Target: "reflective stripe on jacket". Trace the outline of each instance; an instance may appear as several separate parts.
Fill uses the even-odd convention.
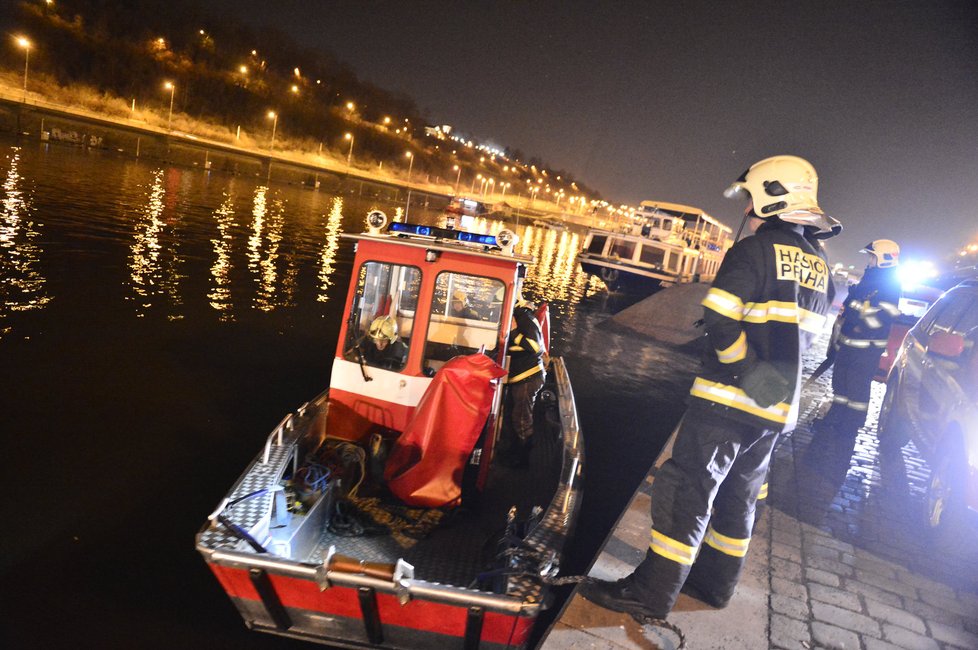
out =
[[[897,267],[880,268],[871,266],[865,272],[859,283],[850,288],[846,299],[839,339],[839,343],[853,347],[868,347],[872,346],[885,347],[893,320],[900,312],[898,306],[902,291],[897,274]]]
[[[826,324],[826,315],[834,294],[829,267],[819,244],[804,237],[799,228],[778,222],[769,222],[762,225],[753,236],[743,239],[729,250],[703,303],[708,343],[704,352],[704,369],[693,383],[691,405],[714,409],[724,409],[730,416],[774,430],[784,430],[794,425],[801,369],[801,354]],[[772,364],[793,384],[793,395],[786,401],[764,408],[756,404],[739,386],[741,378],[761,359]]]
[[[516,383],[544,370],[543,361],[544,347],[542,331],[539,324],[533,316],[521,310],[517,310],[515,316],[518,326],[511,331],[508,343],[508,353],[511,357],[509,371],[508,383]]]

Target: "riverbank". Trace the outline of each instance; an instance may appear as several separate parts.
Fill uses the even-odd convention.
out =
[[[159,117],[146,111],[132,111],[130,118],[50,101],[38,93],[25,92],[0,83],[0,131],[52,143],[109,150],[121,155],[148,159],[235,175],[246,175],[338,193],[351,193],[393,202],[407,201],[410,195],[411,204],[444,208],[455,194],[455,186],[439,178],[433,183],[428,173],[423,180],[403,177],[405,170],[384,168],[382,161],[376,168],[366,168],[349,160],[338,160],[320,146],[318,153],[292,148],[287,141],[275,149],[272,141],[264,149],[246,134],[223,134],[222,129],[185,119],[177,120],[178,129],[158,126]],[[463,191],[458,193],[490,205],[498,205],[506,218],[542,218],[544,223],[568,222],[583,226],[594,225],[597,221],[590,215],[569,213],[538,197],[530,198],[499,193],[471,194]]]

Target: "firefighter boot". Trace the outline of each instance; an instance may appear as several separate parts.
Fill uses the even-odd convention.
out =
[[[580,593],[584,598],[597,605],[609,610],[628,614],[640,624],[646,623],[648,619],[665,619],[667,614],[650,609],[634,592],[630,584],[630,580],[627,577],[614,582],[601,580],[583,583],[580,588]]]

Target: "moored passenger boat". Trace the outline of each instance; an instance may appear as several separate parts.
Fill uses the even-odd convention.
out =
[[[529,468],[508,468],[494,461],[505,418],[503,368],[512,313],[530,257],[513,253],[514,234],[504,231],[494,236],[400,223],[386,224],[386,217],[376,211],[368,216],[369,232],[346,236],[356,242],[356,258],[328,390],[291,413],[277,426],[197,536],[197,547],[250,629],[346,647],[421,648],[517,648],[525,646],[539,613],[549,604],[549,581],[556,573],[579,507],[583,449],[570,382],[561,358],[552,358],[539,400]]]
[[[680,283],[712,281],[726,251],[731,245],[731,229],[698,208],[679,204],[651,201],[643,201],[632,222],[623,231],[589,228],[578,261],[586,273],[600,277],[611,290],[624,290],[638,292],[652,292],[662,287]]]

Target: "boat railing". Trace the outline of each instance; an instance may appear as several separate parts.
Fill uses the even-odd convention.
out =
[[[282,446],[283,442],[283,434],[287,431],[291,433],[294,428],[294,414],[290,413],[283,418],[281,422],[277,425],[269,435],[265,443],[262,461],[262,465],[267,465],[269,461],[272,446]]]

